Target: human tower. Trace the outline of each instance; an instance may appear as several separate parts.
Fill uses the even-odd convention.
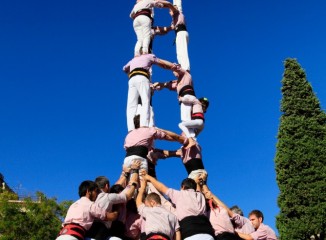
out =
[[[151,176],[156,176],[155,171],[156,160],[159,158],[176,157],[181,157],[188,173],[190,178],[195,178],[198,174],[207,173],[204,168],[201,156],[201,149],[198,143],[197,137],[204,127],[204,115],[209,103],[207,98],[196,98],[192,77],[190,73],[190,63],[188,53],[188,34],[184,15],[182,11],[182,4],[181,0],[176,0],[172,3],[164,0],[138,0],[131,12],[130,16],[133,20],[133,25],[137,38],[134,50],[134,58],[123,67],[123,71],[127,73],[129,78],[128,86],[127,113],[127,121],[128,133],[125,140],[126,157],[124,161],[124,166],[130,166],[135,159],[141,160],[141,169],[145,169]],[[177,92],[180,109],[181,120],[179,126],[182,131],[181,135],[169,131],[156,128],[155,125],[153,109],[151,102],[152,93],[163,89],[166,88]],[[166,60],[160,59],[153,54],[152,44],[155,36],[165,34],[174,29],[176,36],[175,43],[178,63],[172,63]],[[172,24],[168,27],[159,27],[153,26],[153,7],[169,9],[172,20]],[[153,64],[172,71],[177,80],[168,82],[159,82],[151,83],[152,69]],[[180,142],[183,146],[179,151],[166,151],[154,149],[154,139],[162,139]]]
[[[134,58],[122,68],[128,75],[127,125],[128,131],[124,145],[126,152],[122,172],[117,182],[111,188],[109,179],[104,176],[97,177],[95,181],[87,180],[82,182],[79,187],[79,194],[80,198],[69,207],[61,229],[56,240],[184,240],[237,240],[246,239],[277,240],[275,234],[271,228],[263,224],[263,214],[258,210],[254,210],[249,214],[250,220],[241,216],[240,210],[239,214],[232,211],[216,196],[209,189],[206,182],[207,176],[202,159],[201,148],[198,143],[197,137],[204,127],[204,114],[209,104],[206,98],[197,99],[193,85],[188,54],[188,34],[183,13],[181,0],[173,0],[173,4],[164,0],[137,0],[130,16],[133,20],[133,24],[137,39],[134,51]],[[155,127],[153,109],[151,105],[151,93],[165,88],[176,91],[180,107],[181,120],[179,126],[182,131],[181,135]],[[155,166],[159,158],[180,157],[189,176],[182,181],[180,190],[169,188],[156,179]],[[178,63],[173,63],[157,58],[152,52],[153,40],[156,35],[162,35],[172,30],[176,31],[176,52]],[[153,27],[153,7],[162,8],[169,8],[172,19],[172,25],[168,27]],[[153,64],[172,71],[177,79],[172,81],[151,83],[152,68]],[[161,139],[180,142],[182,146],[179,150],[171,151],[156,149],[154,145],[154,139]]]

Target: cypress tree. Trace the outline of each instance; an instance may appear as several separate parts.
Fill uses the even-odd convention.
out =
[[[280,212],[276,219],[276,223],[280,236],[280,240],[305,240],[310,239],[313,235],[317,239],[325,239],[326,219],[326,113],[320,108],[320,103],[313,91],[311,84],[307,81],[305,72],[295,59],[286,59],[285,64],[285,69],[282,81],[282,88],[281,115],[278,135],[277,150],[275,160],[277,179],[280,192],[278,199],[278,203]]]

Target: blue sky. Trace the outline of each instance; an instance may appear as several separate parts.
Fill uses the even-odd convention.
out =
[[[101,175],[107,175],[113,183],[119,176],[124,156],[123,142],[127,132],[125,112],[127,96],[128,80],[121,67],[131,59],[136,38],[129,15],[135,1],[96,1],[74,0],[66,1],[14,0],[0,2],[0,170],[11,187],[22,193],[44,192],[48,197],[56,197],[58,201],[78,199],[77,189],[80,182]],[[183,7],[190,37],[189,53],[197,97],[206,96],[210,101],[205,128],[198,139],[203,149],[204,163],[209,173],[209,184],[214,193],[230,206],[237,204],[248,214],[251,209],[261,209],[265,215],[265,223],[275,229],[275,217],[278,213],[277,200],[278,192],[274,166],[281,97],[280,91],[284,60],[289,57],[297,58],[304,69],[324,109],[326,102],[326,67],[325,1],[265,0],[195,1],[183,0]],[[175,93],[164,90],[155,94],[153,101],[156,126],[178,132],[179,108]],[[159,180],[172,187],[179,188],[180,181],[186,177],[186,171],[178,158],[160,161],[157,167]],[[176,58],[173,32],[155,39],[154,53],[160,58],[175,62]],[[167,10],[157,9],[155,13],[155,25],[168,26],[171,21]],[[174,79],[171,72],[154,67],[153,81],[168,81]],[[168,149],[177,149],[179,144],[159,141],[156,146]]]

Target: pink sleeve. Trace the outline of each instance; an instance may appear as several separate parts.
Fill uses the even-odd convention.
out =
[[[106,210],[99,207],[97,203],[92,203],[90,207],[90,212],[93,217],[98,218],[102,220],[105,220],[106,218]]]
[[[255,232],[248,234],[255,240],[263,240],[267,239],[267,232],[262,229],[258,228]]]
[[[138,211],[139,215],[144,216],[142,217],[146,217],[147,210],[147,206],[146,208],[144,204],[142,204],[138,207]]]
[[[166,135],[166,133],[165,132],[158,129],[156,129],[156,132],[154,138],[157,139],[165,139]]]
[[[166,195],[170,198],[173,203],[176,204],[177,197],[179,192],[173,189],[169,188],[165,194]]]
[[[236,226],[237,226],[241,228],[246,222],[246,218],[243,217],[238,214],[234,213],[233,218],[232,216],[232,220],[235,222]]]

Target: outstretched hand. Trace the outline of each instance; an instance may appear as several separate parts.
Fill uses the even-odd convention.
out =
[[[155,90],[159,91],[163,89],[163,85],[165,84],[158,82],[154,82],[156,83],[152,83],[154,84],[152,85],[154,90]]]
[[[139,160],[133,160],[132,164],[131,165],[131,169],[139,169],[141,165],[141,161]]]

